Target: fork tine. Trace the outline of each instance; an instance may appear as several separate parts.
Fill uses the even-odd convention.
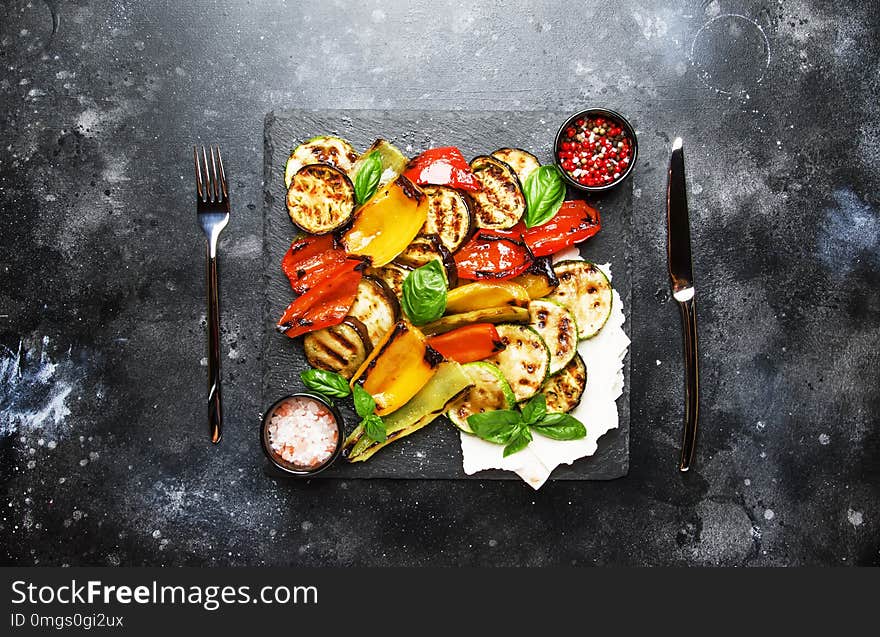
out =
[[[212,185],[213,191],[213,198],[214,202],[218,202],[222,201],[220,194],[219,180],[218,178],[217,169],[214,146],[210,145],[210,151],[212,175],[213,179]]]
[[[202,146],[202,157],[204,162],[205,178],[205,194],[204,201],[213,201],[212,191],[213,185],[212,187],[210,168],[208,163],[207,152],[205,146]]]
[[[224,198],[228,199],[228,191],[226,178],[223,166],[222,159],[219,146],[216,147],[219,170],[220,185]]]
[[[197,198],[203,198],[203,185],[202,181],[200,164],[198,155],[198,151],[196,146],[193,147],[194,155],[194,159],[195,171],[197,190]]]

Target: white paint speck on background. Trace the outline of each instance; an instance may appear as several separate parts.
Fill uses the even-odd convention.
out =
[[[766,520],[770,521],[770,520],[774,519],[775,515],[774,511],[770,509],[766,509],[764,512],[763,516]]]
[[[864,517],[862,511],[853,510],[851,507],[847,512],[847,519],[854,527],[858,527],[862,525],[864,521]]]
[[[818,436],[818,440],[821,445],[828,445],[830,442],[830,437],[827,433],[823,433]]]

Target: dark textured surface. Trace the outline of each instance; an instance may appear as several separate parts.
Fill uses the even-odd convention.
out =
[[[335,110],[317,111],[302,110],[274,112],[266,117],[264,187],[264,262],[266,286],[265,346],[263,352],[263,405],[270,405],[283,395],[304,390],[298,373],[309,367],[302,350],[302,339],[291,340],[273,329],[281,313],[292,298],[289,281],[278,265],[296,232],[289,219],[285,202],[284,165],[292,147],[318,134],[340,135],[362,151],[378,137],[390,140],[411,157],[432,146],[456,145],[467,158],[509,146],[526,148],[545,163],[552,163],[552,146],[556,130],[569,114],[561,112],[362,110]],[[369,462],[348,464],[342,461],[321,473],[319,477],[410,478],[467,478],[462,467],[461,445],[457,431],[444,419],[378,452]],[[599,236],[580,247],[583,258],[599,263],[612,263],[614,286],[622,297],[629,332],[631,287],[632,183],[628,180],[614,189],[590,198],[603,214],[603,229]],[[589,459],[558,467],[551,479],[613,479],[627,474],[628,465],[629,415],[629,356],[624,364],[625,390],[617,402],[620,426],[601,437],[597,452]],[[521,480],[516,474],[506,471],[483,471],[471,477],[475,479],[495,478]],[[358,420],[346,400],[341,406],[349,431]],[[580,196],[575,192],[568,192],[568,199]]]
[[[52,2],[61,14],[56,35],[48,4],[35,0],[0,4],[0,131],[0,329],[5,346],[0,359],[1,560],[23,564],[744,564],[880,564],[880,388],[880,218],[880,111],[880,33],[877,3],[761,2],[562,3],[343,3]],[[605,483],[554,482],[537,493],[517,482],[321,481],[277,484],[265,478],[255,432],[259,397],[262,126],[264,114],[279,107],[572,110],[598,102],[628,114],[639,132],[640,160],[634,183],[633,335],[631,468],[627,478]],[[664,260],[664,165],[672,136],[686,138],[702,346],[703,426],[695,472],[681,476],[675,470],[682,405],[679,318],[669,296]],[[219,449],[207,445],[204,418],[203,244],[193,214],[190,144],[202,140],[222,143],[232,177],[235,212],[221,244],[228,433]]]

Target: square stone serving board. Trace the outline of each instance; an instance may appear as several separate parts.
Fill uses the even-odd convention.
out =
[[[457,145],[467,159],[503,147],[519,147],[534,153],[543,164],[552,162],[552,147],[557,129],[569,114],[558,112],[532,111],[303,110],[272,112],[266,117],[264,135],[264,177],[263,282],[265,289],[262,403],[266,407],[280,397],[304,389],[298,374],[308,367],[300,339],[290,339],[274,331],[275,322],[294,296],[279,265],[296,232],[286,212],[283,175],[286,158],[297,144],[319,134],[337,135],[351,142],[359,152],[365,150],[377,137],[388,139],[411,157],[432,146]],[[443,417],[423,429],[384,448],[366,462],[349,464],[342,458],[315,478],[480,479],[520,479],[512,472],[488,471],[469,476],[464,473],[458,431]],[[582,245],[581,253],[587,260],[612,264],[614,286],[623,298],[627,330],[630,334],[632,185],[629,180],[608,193],[589,198],[601,211],[603,227],[599,234]],[[628,470],[630,409],[629,392],[631,356],[627,356],[624,367],[625,386],[623,394],[617,401],[620,425],[599,439],[597,454],[557,468],[550,480],[606,480],[625,476]],[[357,418],[346,401],[339,401],[348,434]],[[267,464],[268,475],[283,475]],[[570,191],[568,198],[580,196]]]

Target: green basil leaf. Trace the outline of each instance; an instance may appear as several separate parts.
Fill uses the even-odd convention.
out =
[[[549,413],[538,422],[532,426],[534,431],[546,437],[557,440],[572,440],[584,438],[586,435],[586,429],[584,425],[576,419],[568,414],[556,413]]]
[[[447,287],[443,268],[439,261],[433,260],[423,266],[410,272],[406,277],[403,284],[402,308],[412,323],[416,325],[421,325],[440,318],[446,309],[447,295]]]
[[[341,398],[350,395],[350,390],[348,381],[340,375],[334,372],[316,369],[309,369],[302,372],[300,376],[305,386],[309,389],[325,396]]]
[[[544,165],[534,170],[529,176],[523,186],[524,195],[526,200],[526,209],[524,220],[527,227],[532,227],[540,225],[552,219],[558,211],[564,200],[566,191],[564,181],[555,165]]]
[[[546,399],[542,393],[538,393],[522,407],[522,418],[525,424],[531,425],[541,420],[547,414]]]
[[[505,447],[503,453],[503,457],[506,457],[520,451],[528,446],[532,440],[532,436],[527,426],[522,426],[520,430],[512,437],[510,441]]]
[[[375,194],[379,184],[383,170],[381,155],[376,151],[372,151],[364,160],[355,177],[354,186],[356,199],[358,204],[362,204]]]
[[[375,402],[371,394],[365,390],[359,385],[355,384],[353,387],[353,400],[356,412],[362,419],[374,414],[375,409]]]
[[[365,435],[370,439],[376,442],[384,442],[387,438],[386,426],[383,420],[378,415],[372,414],[365,417],[362,422]]]
[[[521,414],[513,410],[497,410],[470,415],[467,420],[468,424],[475,435],[484,440],[498,444],[506,444],[518,431],[522,424]]]

